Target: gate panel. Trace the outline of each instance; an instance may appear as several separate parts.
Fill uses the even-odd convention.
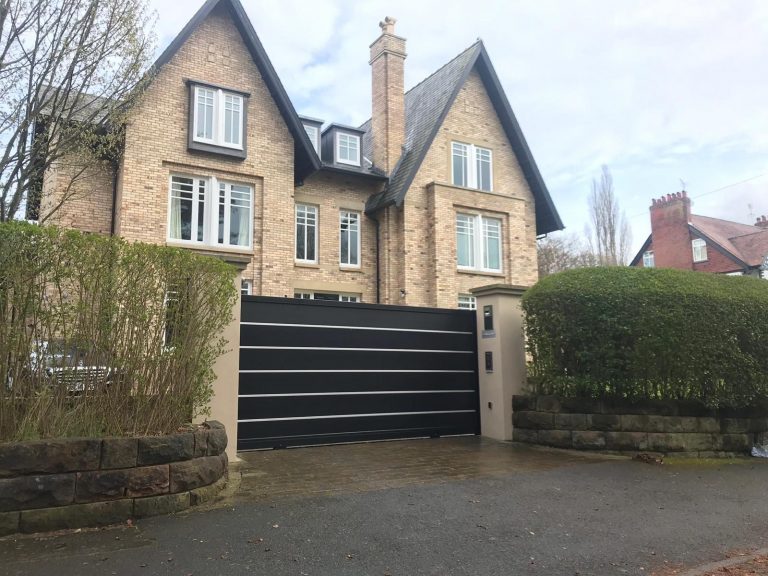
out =
[[[392,438],[479,433],[476,325],[474,312],[466,311],[246,296],[242,298],[238,424],[238,450],[246,449]]]

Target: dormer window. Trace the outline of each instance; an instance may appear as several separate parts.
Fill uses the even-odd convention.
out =
[[[245,158],[246,111],[248,94],[210,85],[194,83],[190,85],[190,128],[189,149],[216,153]]]
[[[360,137],[355,135],[342,132],[336,132],[336,161],[339,163],[357,166],[360,166]]]

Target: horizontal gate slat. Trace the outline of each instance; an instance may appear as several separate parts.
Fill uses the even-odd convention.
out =
[[[392,345],[393,335],[391,331],[322,328],[318,327],[310,328],[295,325],[281,326],[247,325],[241,327],[241,345],[260,346],[299,346],[319,342],[328,347],[385,348]],[[400,348],[418,348],[456,350],[471,350],[476,343],[473,334],[431,333],[427,339],[424,333],[414,332],[397,332],[397,343]]]
[[[238,449],[243,450],[281,446],[290,446],[396,438],[420,437],[436,435],[471,434],[476,433],[477,413],[454,413],[452,414],[427,414],[311,420],[246,423],[240,423]]]
[[[300,393],[327,391],[331,392],[393,390],[436,390],[476,388],[476,375],[472,373],[381,373],[314,373],[309,379],[305,373],[282,372],[283,373],[240,373],[239,378],[239,394]]]
[[[350,395],[310,396],[285,396],[239,397],[239,420],[340,414],[381,413],[400,413],[424,411],[474,410],[477,404],[477,395],[473,391],[468,393],[451,392],[445,393],[423,394],[414,393]]]
[[[462,331],[473,332],[476,315],[470,311],[432,309],[361,304],[315,301],[261,297],[243,297],[241,321],[246,322],[358,326],[449,331]]]
[[[240,370],[411,370],[468,370],[472,371],[476,369],[474,354],[439,353],[431,352],[352,351],[338,350],[284,350],[240,349]]]

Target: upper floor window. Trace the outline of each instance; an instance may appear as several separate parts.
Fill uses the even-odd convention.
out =
[[[319,129],[317,126],[309,124],[303,124],[305,130],[311,142],[315,152],[319,154]]]
[[[246,104],[247,100],[246,95],[210,86],[193,84],[191,89],[190,148],[200,150],[219,152],[244,157],[245,147],[244,140],[245,136]]]
[[[707,253],[707,248],[705,240],[696,238],[692,242],[693,262],[700,262],[708,260]]]
[[[488,191],[492,191],[492,150],[468,144],[457,142],[452,142],[451,156],[452,160],[452,181],[453,185]]]
[[[340,266],[360,267],[360,212],[340,211]]]
[[[336,132],[336,161],[339,163],[360,166],[360,137],[356,135],[340,132]]]
[[[654,251],[645,251],[643,254],[643,267],[647,268],[651,268],[655,267]]]
[[[480,215],[464,214],[459,213],[456,218],[457,266],[462,269],[496,272],[502,271],[501,258],[501,220]]]
[[[168,240],[218,246],[251,248],[252,238],[253,206],[252,188],[247,185],[224,181],[214,177],[208,178],[189,176],[171,175],[169,201]],[[212,189],[218,192],[216,200],[212,197]]]
[[[317,232],[318,210],[317,206],[302,204],[296,204],[295,211],[295,246],[296,244],[295,258],[297,262],[313,263],[317,263]]]

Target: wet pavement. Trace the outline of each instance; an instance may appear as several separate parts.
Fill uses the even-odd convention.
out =
[[[299,449],[256,451],[242,453],[240,498],[260,500],[290,496],[299,497],[363,492],[423,484],[436,484],[468,479],[552,469],[577,463],[602,462],[603,458],[578,453],[534,448],[519,444],[502,443],[475,436],[449,438],[396,441],[328,446]]]
[[[768,544],[768,462],[746,459],[714,461],[681,461],[659,466],[628,460],[533,448],[472,438],[456,438],[312,448],[246,453],[242,464],[233,470],[234,489],[223,501],[207,509],[137,521],[135,525],[74,533],[0,539],[0,574],[19,575],[297,575],[481,575],[536,574],[556,576],[673,573],[676,568],[717,560],[733,549],[758,549]]]

